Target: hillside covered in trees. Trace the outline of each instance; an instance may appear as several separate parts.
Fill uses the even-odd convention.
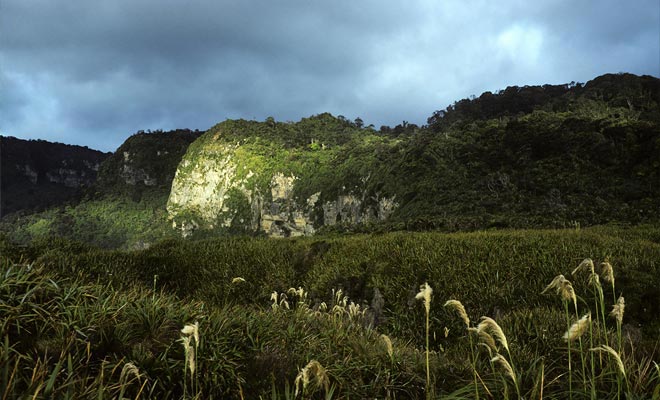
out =
[[[106,246],[132,246],[140,235],[149,242],[178,233],[202,237],[215,234],[240,233],[286,236],[325,231],[369,231],[438,229],[448,231],[509,227],[563,227],[616,223],[633,224],[659,221],[660,198],[660,80],[654,77],[611,73],[582,84],[509,87],[501,91],[459,101],[432,115],[424,127],[405,122],[395,127],[365,127],[359,118],[354,121],[324,113],[294,122],[227,120],[204,132],[181,131],[135,134],[100,166],[99,180],[82,203],[33,215],[3,219],[2,229],[17,240],[25,241],[53,233],[52,226],[67,227],[58,233]],[[110,222],[103,219],[109,208],[117,211]],[[99,210],[97,218],[89,220],[90,209]]]
[[[85,189],[94,183],[101,164],[110,154],[90,149],[86,147],[47,142],[42,140],[24,140],[13,137],[0,136],[0,217],[19,211],[32,212],[68,202],[78,202]]]

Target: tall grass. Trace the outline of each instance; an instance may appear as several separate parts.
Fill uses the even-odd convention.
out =
[[[329,386],[310,384],[306,392],[300,375],[298,398],[422,398],[431,393],[440,398],[486,398],[651,397],[660,383],[657,352],[658,306],[649,301],[659,284],[660,246],[628,230],[586,228],[579,231],[515,231],[447,235],[434,233],[268,240],[237,238],[192,242],[165,242],[140,252],[101,251],[64,242],[38,243],[23,249],[1,241],[0,281],[0,396],[32,398],[290,398],[295,395],[296,378],[313,359],[323,368]],[[563,298],[540,293],[547,283],[585,256],[614,264],[617,285],[612,287],[612,303],[599,304],[601,298],[586,279],[575,279]],[[453,303],[445,307],[419,307],[414,297],[423,281],[444,298],[460,298],[463,312]],[[590,346],[568,348],[562,337],[577,320],[575,316],[598,315],[581,333]],[[588,371],[568,370],[569,354],[585,360],[602,356],[603,363],[590,363]],[[473,328],[467,310],[472,316],[489,315]],[[612,317],[603,318],[603,310],[612,307]],[[271,309],[271,293],[275,292],[277,307]],[[188,348],[179,341],[182,336],[189,338]]]

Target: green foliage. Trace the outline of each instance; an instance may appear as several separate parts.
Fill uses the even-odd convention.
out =
[[[183,129],[168,132],[158,131],[145,133],[141,131],[128,138],[101,166],[94,190],[100,194],[107,194],[114,195],[121,194],[136,201],[140,200],[144,192],[153,196],[153,192],[167,196],[179,162],[190,144],[201,135],[201,132]],[[145,184],[145,179],[149,184]]]
[[[227,195],[228,211],[220,211],[216,221],[206,221],[208,210],[182,208],[170,202],[170,213],[176,223],[193,220],[203,228],[192,237],[200,238],[231,233],[253,233],[253,203],[257,197],[267,205],[271,198],[271,181],[274,175],[295,176],[292,201],[284,207],[307,211],[309,197],[321,193],[311,215],[317,231],[379,232],[405,230],[466,231],[491,228],[557,228],[614,223],[634,224],[659,222],[660,202],[660,113],[657,78],[621,74],[601,76],[583,85],[512,87],[500,92],[462,101],[433,116],[425,128],[405,123],[394,128],[384,127],[379,131],[325,112],[296,122],[229,120],[219,123],[204,134],[190,131],[139,133],[128,139],[102,166],[96,188],[82,202],[33,216],[11,215],[2,219],[0,230],[25,243],[36,237],[59,235],[104,246],[125,248],[173,236],[164,207],[175,171],[195,185],[204,185],[206,166],[215,162],[232,164],[234,185]],[[324,226],[324,206],[349,194],[359,200],[359,213],[375,216],[380,199],[392,199],[398,205],[384,222],[374,218],[358,223],[341,222],[334,226]]]
[[[95,168],[110,155],[86,147],[54,143],[41,140],[24,140],[13,137],[0,136],[0,194],[0,218],[16,212],[35,212],[54,206],[78,201],[86,188],[93,183],[97,174]]]
[[[448,299],[460,299],[474,324],[483,315],[494,317],[506,333],[511,351],[505,358],[513,362],[522,396],[556,398],[567,398],[566,349],[561,337],[566,329],[566,320],[560,299],[540,292],[558,273],[573,280],[581,314],[591,311],[595,319],[593,292],[584,276],[569,274],[584,257],[610,261],[614,267],[617,294],[626,295],[622,357],[626,367],[628,385],[620,386],[627,396],[646,397],[660,381],[654,374],[652,361],[658,361],[658,304],[660,232],[657,226],[626,228],[613,226],[565,230],[538,230],[459,233],[401,233],[276,240],[261,238],[233,237],[194,241],[168,240],[141,251],[108,251],[60,240],[36,242],[27,247],[17,247],[1,237],[2,263],[2,336],[6,338],[0,368],[17,371],[11,383],[4,383],[11,393],[30,395],[50,384],[55,396],[64,397],[69,390],[76,398],[101,391],[110,398],[121,389],[119,373],[127,361],[133,363],[143,375],[122,389],[132,398],[143,387],[142,397],[180,398],[183,390],[184,356],[178,333],[185,323],[200,322],[201,342],[197,360],[198,394],[204,398],[265,398],[291,388],[299,369],[315,359],[326,369],[338,398],[423,398],[426,379],[424,310],[415,299],[420,283],[427,282],[434,288],[430,311],[429,360],[431,387],[436,396],[470,398],[475,394],[472,368],[476,368],[487,389],[479,382],[478,392],[486,399],[488,389],[497,398],[514,388],[501,379],[500,369],[491,370],[488,353],[480,347],[472,360],[464,325],[452,311],[440,306]],[[574,368],[573,390],[588,395],[593,381],[598,398],[608,398],[618,391],[615,365],[606,358],[583,387],[580,368]],[[615,321],[608,318],[594,325],[600,339],[617,337]],[[283,305],[271,309],[271,292],[288,293],[289,311]],[[342,307],[332,289],[341,289],[348,299]],[[309,292],[301,298],[286,289],[300,286]],[[387,334],[394,344],[391,356],[380,335]],[[368,311],[350,314],[348,300]],[[606,313],[611,308],[611,294],[604,285]],[[578,348],[573,347],[574,365],[579,365]]]
[[[628,75],[606,75],[584,85],[508,88],[497,95],[485,94],[478,99],[464,100],[429,120],[429,126],[420,128],[382,129],[378,132],[329,114],[321,114],[293,123],[243,121],[226,121],[215,126],[191,146],[186,157],[193,164],[206,158],[229,155],[237,168],[237,179],[269,200],[270,180],[274,174],[295,175],[294,200],[300,210],[311,195],[320,192],[320,201],[316,204],[315,215],[323,216],[323,204],[336,201],[339,195],[353,195],[360,199],[360,212],[376,209],[378,199],[393,197],[399,206],[385,223],[347,227],[359,230],[440,229],[449,231],[494,228],[564,227],[579,224],[585,226],[614,222],[637,223],[659,220],[660,186],[654,183],[660,179],[660,109],[657,96],[658,79]],[[320,216],[315,223],[317,229],[322,226]]]
[[[138,203],[115,195],[82,201],[77,205],[51,209],[39,213],[24,215],[11,215],[0,221],[0,231],[4,231],[11,240],[22,243],[53,237],[61,237],[107,248],[140,248],[167,237],[174,237],[175,233],[167,222],[164,204],[165,200],[161,197],[144,196]]]

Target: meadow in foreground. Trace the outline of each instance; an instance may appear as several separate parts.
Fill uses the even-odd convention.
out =
[[[79,244],[54,240],[20,248],[0,240],[1,317],[0,398],[150,398],[159,399],[202,398],[272,399],[301,398],[642,398],[660,397],[659,338],[660,229],[649,227],[547,231],[504,231],[455,234],[405,233],[279,240],[232,238],[193,242],[168,241],[138,252],[102,251]]]

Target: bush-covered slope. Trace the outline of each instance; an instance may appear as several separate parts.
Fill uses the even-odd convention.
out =
[[[96,190],[104,194],[125,195],[135,200],[139,200],[143,192],[153,192],[167,196],[178,165],[190,144],[200,136],[203,132],[181,129],[172,131],[138,132],[130,137],[101,165]]]
[[[54,235],[105,247],[139,248],[175,235],[166,218],[165,205],[176,169],[189,144],[202,134],[198,131],[178,130],[169,132],[139,132],[128,139],[116,152],[105,159],[98,169],[98,180],[81,192],[78,201],[52,208],[38,213],[6,216],[0,223],[0,230],[8,233],[13,240],[24,243]],[[7,193],[14,196],[13,188],[8,188]]]
[[[0,218],[17,211],[32,212],[69,202],[79,200],[84,188],[91,186],[95,181],[99,165],[110,155],[85,147],[48,142],[41,140],[24,140],[12,137],[0,136]]]
[[[602,224],[658,222],[660,218],[660,110],[658,101],[660,80],[654,77],[619,74],[602,76],[584,84],[511,87],[499,93],[463,100],[434,114],[424,128],[408,124],[378,130],[326,113],[292,122],[228,120],[218,124],[205,133],[182,131],[134,134],[101,168],[99,181],[90,204],[68,210],[79,233],[70,237],[87,240],[105,231],[113,234],[93,241],[131,246],[142,241],[138,237],[149,231],[147,242],[171,235],[169,224],[185,236],[242,233],[288,236],[306,235],[325,230],[374,231],[439,229],[449,231],[505,227],[558,227]],[[53,232],[50,227],[61,226],[46,214],[3,223],[2,229],[17,239],[25,240]],[[84,217],[84,208],[118,210],[110,215],[119,219],[112,227]],[[155,210],[149,218],[130,212],[123,218],[120,212],[137,208]]]
[[[647,76],[624,75],[605,75],[583,85],[508,88],[503,92],[457,103],[429,119],[429,126],[400,131],[384,128],[379,132],[324,113],[295,123],[228,121],[216,125],[190,147],[179,169],[168,204],[169,215],[186,234],[195,229],[224,228],[281,235],[306,234],[327,226],[371,230],[375,224],[385,229],[474,229],[490,227],[510,227],[588,225],[616,222],[658,221],[660,205],[660,113],[657,91],[660,80]]]

